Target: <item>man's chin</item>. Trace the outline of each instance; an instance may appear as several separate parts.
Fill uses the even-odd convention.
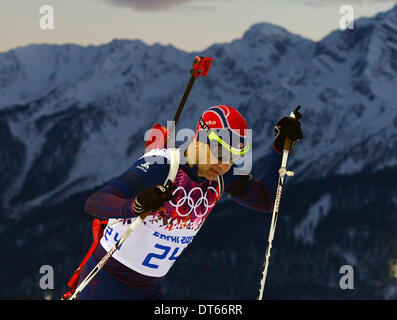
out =
[[[212,181],[217,180],[218,175],[216,174],[208,174],[206,177],[206,179]]]
[[[208,170],[204,173],[201,174],[201,176],[202,176],[206,179],[210,181],[213,181],[218,179],[216,178],[220,175],[214,171],[215,170],[210,169]]]

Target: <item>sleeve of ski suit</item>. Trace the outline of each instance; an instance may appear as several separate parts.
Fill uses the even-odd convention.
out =
[[[100,190],[89,197],[86,202],[84,208],[87,213],[100,219],[105,220],[111,218],[129,218],[134,217],[131,211],[131,206],[137,194],[154,185],[160,184],[164,184],[170,169],[168,159],[160,156],[147,156],[140,159],[133,164],[122,174]]]
[[[272,147],[270,159],[264,172],[260,178],[256,179],[249,175],[233,175],[233,166],[224,176],[225,192],[229,193],[232,197],[233,200],[242,205],[261,212],[267,212],[272,211],[276,192],[279,174],[278,173],[281,163],[282,155]]]

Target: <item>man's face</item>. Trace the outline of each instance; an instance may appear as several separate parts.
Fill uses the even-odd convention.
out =
[[[198,175],[203,177],[209,180],[216,180],[218,176],[224,174],[231,169],[232,163],[223,163],[216,158],[210,151],[209,145],[201,142],[197,140],[196,149],[196,160],[198,171]]]

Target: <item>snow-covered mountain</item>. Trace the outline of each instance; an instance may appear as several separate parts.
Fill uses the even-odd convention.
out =
[[[294,150],[289,162],[289,168],[295,171],[294,182],[304,184],[312,180],[330,179],[357,174],[372,175],[397,166],[397,151],[395,144],[397,133],[397,6],[390,11],[356,21],[354,30],[335,31],[319,42],[310,41],[279,27],[265,23],[253,25],[242,37],[231,42],[213,45],[204,51],[187,53],[170,46],[155,45],[149,46],[139,40],[115,40],[106,45],[83,47],[75,45],[32,45],[0,53],[0,178],[0,211],[8,219],[18,221],[39,206],[55,206],[69,197],[86,192],[102,185],[123,172],[143,152],[145,131],[156,122],[165,123],[173,117],[189,78],[189,72],[194,55],[213,56],[214,61],[208,77],[197,79],[177,128],[195,128],[198,117],[205,108],[218,104],[228,104],[236,107],[245,115],[249,125],[253,130],[253,159],[257,168],[270,152],[274,125],[279,118],[286,116],[300,104],[302,108],[302,125],[304,137]],[[313,244],[315,238],[314,229],[332,208],[333,196],[325,192],[304,209],[307,214],[289,231],[305,245]]]

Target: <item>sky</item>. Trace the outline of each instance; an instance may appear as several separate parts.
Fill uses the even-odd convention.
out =
[[[340,20],[343,15],[340,11],[341,6],[349,5],[353,8],[354,19],[373,16],[378,12],[387,11],[397,4],[397,0],[251,0],[79,0],[0,0],[0,53],[14,48],[34,43],[46,43],[61,44],[72,43],[86,46],[105,44],[115,39],[139,39],[150,45],[156,43],[166,45],[170,44],[182,50],[189,52],[203,50],[215,43],[224,43],[240,38],[255,23],[268,22],[285,28],[290,32],[315,41],[320,40],[332,31],[340,28]],[[50,5],[54,11],[54,29],[40,29],[40,21],[45,13],[40,13],[40,8],[44,5]]]

